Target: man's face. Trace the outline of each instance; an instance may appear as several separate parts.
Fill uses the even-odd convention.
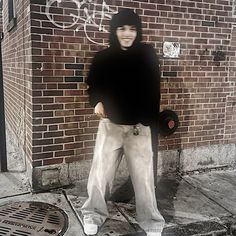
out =
[[[121,47],[121,49],[126,50],[130,47],[131,47],[137,36],[137,30],[135,26],[129,25],[125,25],[118,27],[116,30],[116,34]]]

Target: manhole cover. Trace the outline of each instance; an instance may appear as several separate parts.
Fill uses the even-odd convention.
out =
[[[63,235],[68,227],[68,218],[64,211],[56,206],[45,203],[39,202],[16,202],[0,206],[0,236],[27,236],[31,235],[36,236],[49,236],[47,235],[59,236]]]

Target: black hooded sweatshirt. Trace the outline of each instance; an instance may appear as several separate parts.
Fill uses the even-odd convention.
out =
[[[159,62],[154,49],[151,45],[145,44],[140,42],[141,36],[141,24],[139,19],[132,19],[133,16],[130,17],[130,12],[125,12],[125,16],[124,12],[119,14],[114,16],[111,22],[110,47],[99,52],[97,52],[93,60],[87,79],[89,97],[91,106],[95,106],[99,102],[103,103],[106,115],[113,122],[117,124],[130,125],[134,125],[140,123],[144,125],[156,126],[158,120],[160,95],[160,83]],[[125,24],[130,25],[135,25],[138,33],[136,40],[131,47],[126,50],[122,50],[117,42],[118,41],[115,32],[117,27]],[[128,18],[130,21],[123,22],[128,13]]]

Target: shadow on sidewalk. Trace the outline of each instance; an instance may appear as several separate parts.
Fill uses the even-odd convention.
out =
[[[167,178],[163,176],[162,176],[158,178],[158,184],[156,190],[156,195],[158,208],[161,213],[167,222],[168,222],[172,221],[175,214],[174,200],[176,199],[176,195],[178,191],[178,188],[180,184],[180,179],[175,176],[170,177],[172,178]],[[109,199],[111,201],[117,203],[124,203],[135,204],[134,191],[131,179],[129,176],[128,179],[118,188],[114,191]],[[168,214],[165,213],[164,209],[168,209]]]

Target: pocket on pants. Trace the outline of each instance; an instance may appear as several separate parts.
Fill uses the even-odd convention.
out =
[[[106,118],[101,118],[100,121],[99,125],[99,129],[104,135],[108,135],[110,137],[116,137],[116,135],[117,135],[122,131],[119,125],[113,123],[110,119]]]

